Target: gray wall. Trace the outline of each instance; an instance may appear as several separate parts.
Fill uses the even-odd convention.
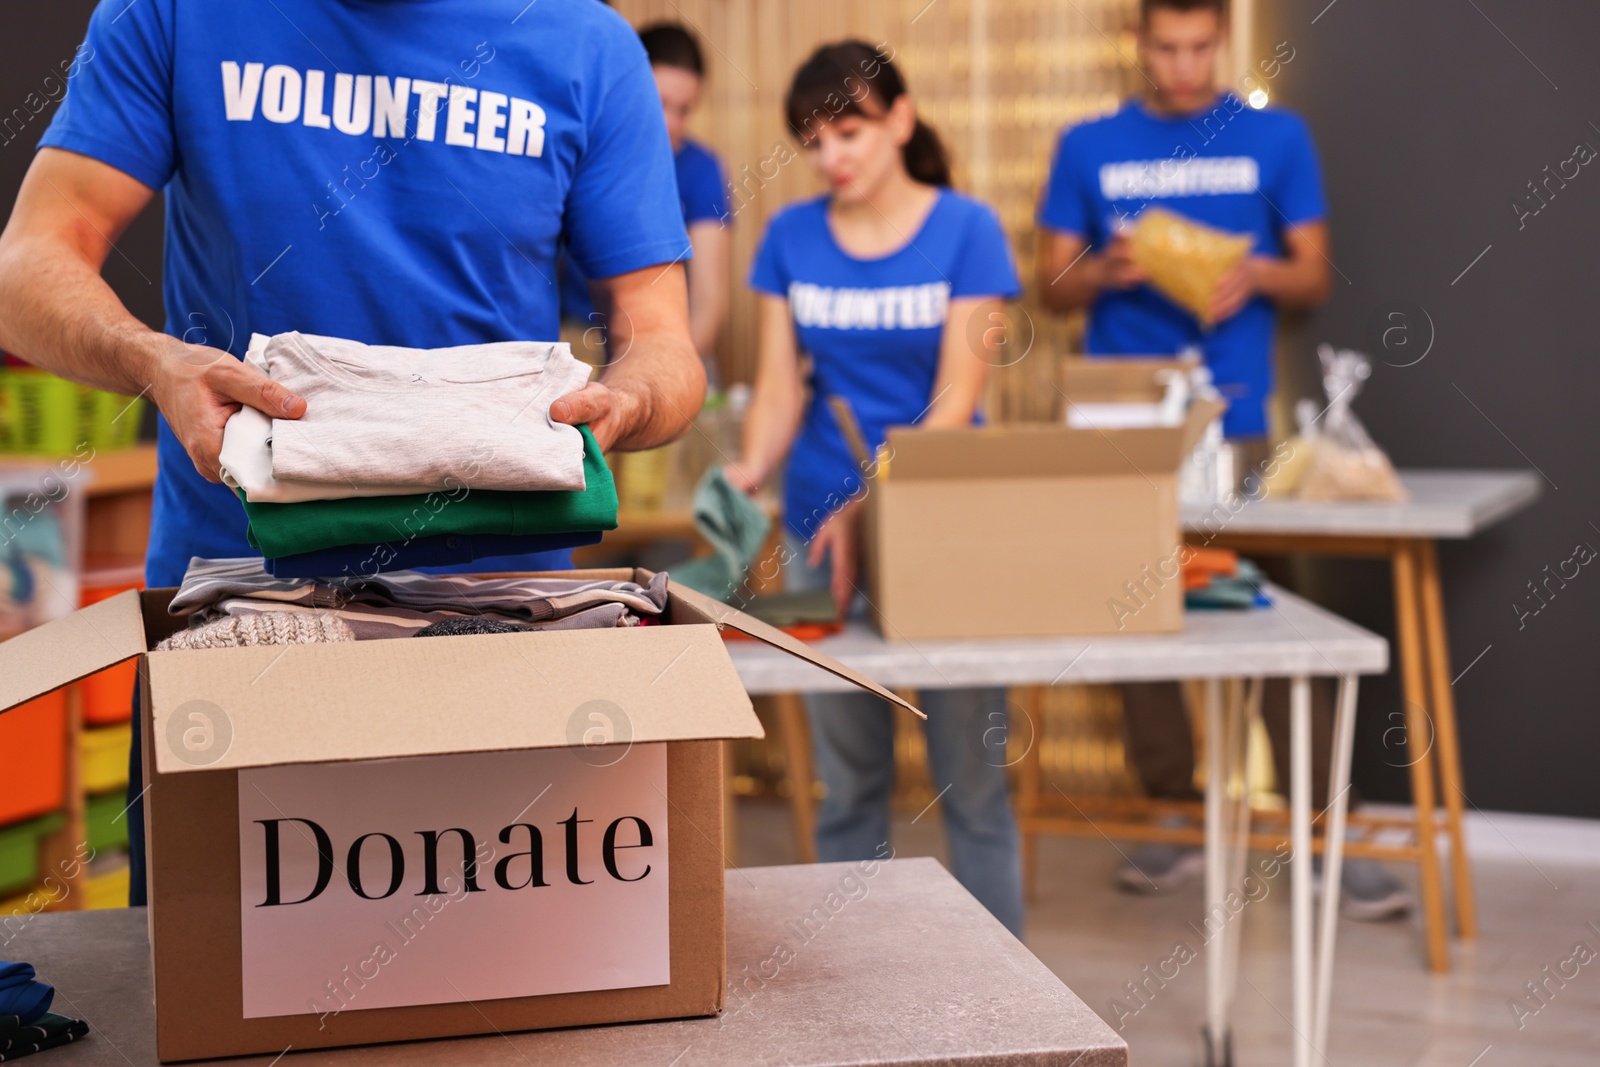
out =
[[[1584,141],[1600,149],[1600,70],[1591,53],[1600,36],[1600,6],[1588,0],[1518,4],[1505,0],[1380,2],[1376,0],[1257,0],[1265,23],[1256,49],[1265,60],[1279,41],[1289,41],[1295,56],[1271,84],[1274,99],[1307,115],[1319,142],[1332,208],[1334,260],[1345,277],[1331,303],[1304,325],[1286,363],[1296,394],[1314,393],[1312,342],[1324,339],[1406,364],[1428,340],[1423,308],[1435,334],[1425,359],[1407,368],[1380,363],[1357,409],[1400,465],[1541,468],[1549,479],[1537,507],[1475,541],[1442,547],[1455,670],[1489,649],[1456,685],[1469,797],[1479,807],[1600,816],[1592,765],[1600,750],[1600,717],[1593,706],[1600,618],[1600,568],[1589,566],[1521,629],[1514,607],[1544,567],[1568,559],[1580,541],[1600,547],[1594,452],[1600,440],[1600,355],[1593,334],[1600,239],[1600,165],[1589,165],[1520,229],[1510,203]],[[26,31],[0,35],[0,100],[8,110],[39,91],[80,40],[92,3],[66,0],[28,10]],[[1384,739],[1401,705],[1393,677],[1363,684],[1357,781],[1371,798],[1405,798],[1405,750]],[[1328,605],[1380,632],[1392,633],[1391,591],[1385,566],[1352,562],[1302,566],[1305,588]],[[135,223],[108,264],[107,277],[138,316],[160,325],[159,208]],[[0,199],[15,190],[53,104],[0,151]],[[1410,309],[1412,348],[1385,350],[1379,324],[1388,310]]]
[[[1600,347],[1595,338],[1596,280],[1600,259],[1600,159],[1588,165],[1520,225],[1513,199],[1538,207],[1525,185],[1568,160],[1580,141],[1600,150],[1600,71],[1592,52],[1600,34],[1600,5],[1587,2],[1313,0],[1259,1],[1266,19],[1255,49],[1265,58],[1279,41],[1289,41],[1296,55],[1273,84],[1274,102],[1301,111],[1316,134],[1330,197],[1334,261],[1343,275],[1331,304],[1311,317],[1287,355],[1304,394],[1314,391],[1312,344],[1321,339],[1372,353],[1376,371],[1356,409],[1398,465],[1542,469],[1545,495],[1533,509],[1471,542],[1440,546],[1455,672],[1482,656],[1455,685],[1469,801],[1482,808],[1600,816],[1594,761],[1600,753],[1600,718],[1595,707],[1600,619],[1600,565],[1585,566],[1537,615],[1520,620],[1513,606],[1529,597],[1527,585],[1586,543],[1600,549],[1595,452],[1600,440]],[[1357,782],[1371,798],[1405,798],[1404,750],[1383,740],[1402,706],[1393,676],[1363,684]],[[1386,565],[1344,562],[1300,566],[1308,590],[1329,607],[1392,637],[1392,596]],[[1384,347],[1382,321],[1391,309],[1409,313],[1411,345]]]
[[[12,9],[0,34],[0,217],[6,216],[40,137],[54,113],[63,91],[62,70],[73,58],[94,7],[92,0],[54,0],[46,5],[29,5],[25,13]],[[160,198],[129,228],[108,260],[104,275],[133,314],[158,329],[163,321],[160,266],[162,233]]]

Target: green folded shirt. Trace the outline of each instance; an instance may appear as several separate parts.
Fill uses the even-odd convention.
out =
[[[249,521],[248,542],[270,558],[352,545],[388,543],[444,534],[554,534],[616,529],[618,500],[612,475],[588,425],[583,425],[585,490],[579,491],[499,491],[462,489],[415,495],[352,498],[294,503],[254,503],[238,492]]]

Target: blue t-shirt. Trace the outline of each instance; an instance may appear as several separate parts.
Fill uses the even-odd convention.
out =
[[[1104,248],[1119,217],[1133,217],[1152,203],[1197,221],[1254,238],[1254,254],[1281,256],[1286,227],[1321,220],[1327,213],[1318,165],[1309,130],[1298,116],[1276,109],[1252,110],[1229,91],[1211,109],[1186,118],[1154,115],[1139,101],[1128,102],[1116,114],[1066,130],[1059,142],[1038,219],[1045,227],[1082,236],[1094,250]],[[1267,430],[1265,404],[1273,386],[1272,351],[1275,309],[1265,297],[1255,296],[1236,315],[1204,333],[1195,317],[1145,284],[1126,291],[1102,291],[1090,309],[1085,345],[1089,355],[1160,355],[1200,346],[1221,392],[1231,403],[1223,424],[1229,437],[1263,436]]]
[[[243,356],[250,334],[298,330],[379,344],[430,347],[558,336],[557,246],[564,233],[573,259],[594,276],[609,276],[676,259],[686,244],[658,92],[637,34],[618,14],[591,0],[545,0],[526,6],[501,0],[214,3],[197,0],[104,0],[91,19],[87,40],[95,59],[83,64],[42,143],[95,158],[166,194],[164,289],[167,332]],[[244,510],[227,488],[204,481],[162,419],[147,578],[154,585],[177,584],[191,556],[249,556]],[[529,567],[569,566],[566,552],[528,557]],[[405,427],[396,426],[396,448],[407,447]]]
[[[835,241],[828,219],[829,197],[793,204],[771,218],[752,267],[751,286],[761,292],[787,298],[800,352],[811,359],[811,398],[784,472],[785,521],[793,533],[808,540],[845,497],[859,490],[863,475],[837,424],[827,398],[840,395],[849,401],[870,450],[877,450],[890,426],[916,425],[932,403],[949,300],[959,298],[1014,297],[1021,291],[1007,238],[993,210],[978,200],[944,189],[918,232],[899,251],[867,261],[848,254]]]
[[[685,139],[674,159],[678,193],[686,226],[705,221],[726,219],[728,215],[728,195],[721,164],[714,153],[693,140]],[[567,256],[560,263],[561,311],[563,319],[587,324],[598,322],[584,275]]]

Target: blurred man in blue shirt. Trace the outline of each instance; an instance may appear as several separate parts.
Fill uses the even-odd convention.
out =
[[[1198,347],[1228,407],[1223,432],[1237,445],[1246,472],[1265,460],[1269,402],[1273,387],[1273,337],[1280,309],[1311,309],[1327,299],[1331,286],[1326,207],[1315,151],[1305,121],[1283,110],[1254,108],[1216,81],[1218,52],[1227,32],[1225,0],[1142,0],[1139,45],[1147,91],[1109,116],[1073,127],[1060,138],[1038,216],[1044,236],[1039,280],[1046,304],[1058,312],[1087,309],[1084,349],[1091,358],[1167,355]],[[1133,257],[1124,226],[1152,204],[1213,227],[1253,238],[1253,251],[1215,288],[1208,325],[1154,289]],[[1175,799],[1193,798],[1193,745],[1177,684],[1147,683],[1122,687],[1129,756],[1150,796]],[[1119,873],[1119,884],[1135,892],[1163,891],[1200,877],[1204,866],[1199,851],[1158,844],[1140,849]],[[1353,860],[1344,866],[1344,907],[1355,918],[1387,918],[1407,911],[1407,893],[1378,866]],[[1287,784],[1287,684],[1268,683],[1263,710],[1273,739],[1280,784]],[[1326,789],[1333,698],[1330,685],[1313,686],[1317,795]]]

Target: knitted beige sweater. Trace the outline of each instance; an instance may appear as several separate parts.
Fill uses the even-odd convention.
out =
[[[350,642],[355,639],[348,625],[338,615],[293,611],[278,611],[244,616],[220,618],[198,627],[178,632],[156,645],[156,651],[293,644]]]

